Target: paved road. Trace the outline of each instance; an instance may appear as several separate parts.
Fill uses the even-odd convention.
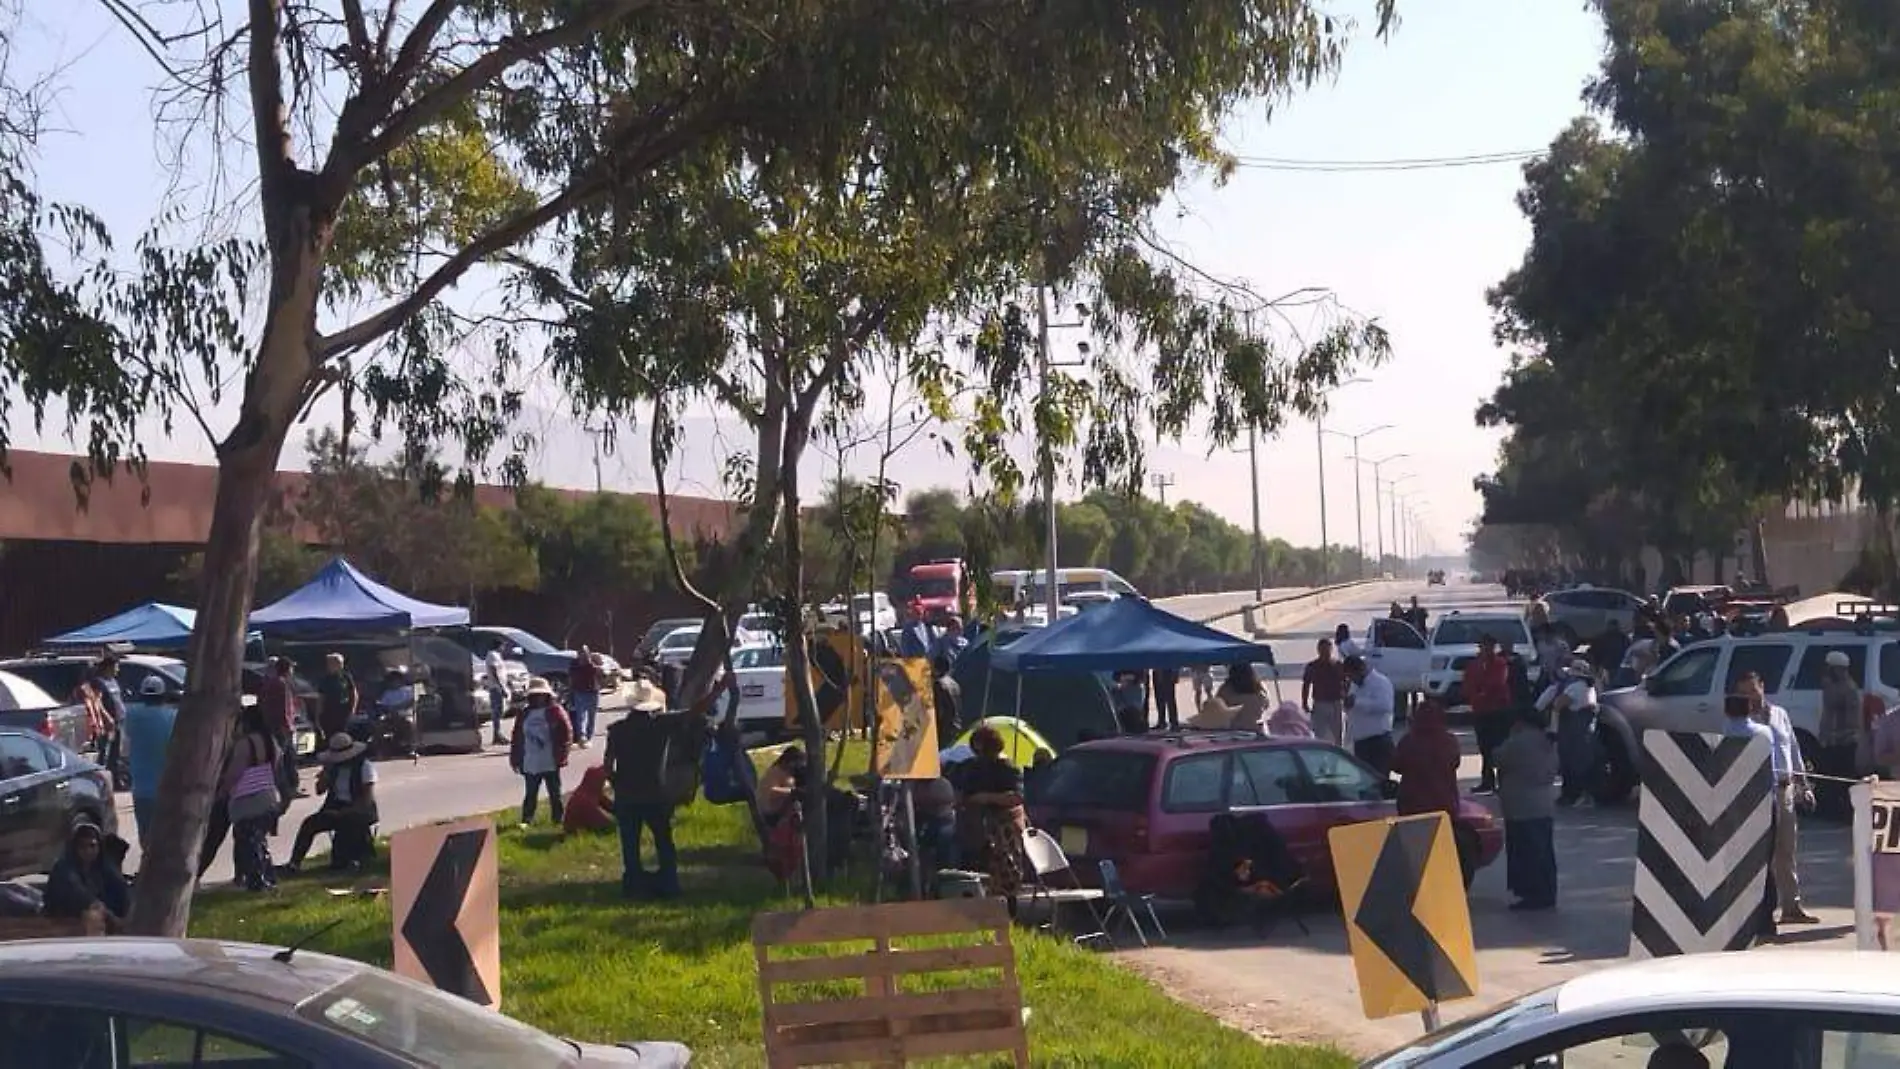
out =
[[[406,828],[520,804],[522,782],[507,766],[507,747],[489,747],[478,753],[428,756],[412,762],[406,760],[378,762],[377,796],[382,835]],[[322,800],[315,796],[294,802],[271,845],[273,859],[280,864],[288,860],[297,826]],[[592,751],[575,751],[563,778],[567,791],[577,786],[584,769],[598,763],[603,740],[597,736]],[[119,795],[118,821],[120,834],[134,845],[130,866],[136,868],[138,840],[129,795]],[[229,840],[204,881],[207,887],[223,886],[233,877]],[[624,713],[624,703],[609,703],[617,707],[603,714],[596,736]],[[302,778],[307,790],[312,787],[316,772],[305,768]],[[538,821],[548,821],[544,796]],[[323,836],[318,849],[327,851],[328,836]]]
[[[1130,953],[1131,961],[1155,975],[1173,991],[1254,1033],[1329,1041],[1365,1056],[1416,1038],[1420,1028],[1414,1015],[1369,1022],[1363,1018],[1342,925],[1335,913],[1323,911],[1307,916],[1310,936],[1284,924],[1263,943],[1244,931],[1228,936],[1182,930],[1169,946]],[[1446,1006],[1448,1020],[1603,966],[1626,957],[1635,850],[1635,810],[1621,808],[1560,811],[1556,825],[1561,884],[1559,910],[1544,914],[1508,913],[1502,859],[1478,875],[1470,899],[1479,957],[1480,993],[1474,1001]],[[1809,821],[1802,827],[1801,868],[1807,904],[1825,923],[1789,939],[1803,946],[1852,947],[1850,836],[1845,826]],[[1386,604],[1353,603],[1321,612],[1269,639],[1282,665],[1298,665],[1311,656],[1314,641],[1344,621],[1359,635],[1372,617],[1383,614]],[[1496,586],[1418,588],[1421,603],[1435,614],[1453,608],[1494,608],[1510,605]],[[1467,755],[1461,770],[1466,790],[1475,784],[1479,765],[1469,732],[1460,734]]]

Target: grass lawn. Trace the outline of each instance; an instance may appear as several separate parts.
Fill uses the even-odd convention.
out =
[[[619,844],[612,833],[565,837],[544,823],[521,832],[512,812],[499,814],[504,1011],[545,1030],[585,1040],[671,1039],[688,1043],[699,1066],[762,1065],[761,1024],[749,925],[756,911],[797,908],[764,869],[743,806],[714,807],[701,802],[682,810],[676,825],[685,895],[671,903],[629,902],[619,896]],[[1018,928],[1015,938],[1035,1063],[1053,1066],[1183,1066],[1334,1067],[1352,1064],[1336,1052],[1311,1047],[1267,1046],[1171,999],[1103,954]],[[339,919],[343,924],[311,944],[310,949],[389,966],[392,956],[388,897],[334,896],[325,888],[382,885],[386,874],[376,871],[346,882],[311,876],[288,881],[270,897],[224,892],[200,896],[194,911],[192,934],[282,945]],[[864,769],[864,756],[851,752],[845,770]]]

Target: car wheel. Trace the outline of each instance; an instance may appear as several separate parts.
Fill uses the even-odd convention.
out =
[[[1482,849],[1478,833],[1465,822],[1453,822],[1454,843],[1458,853],[1461,875],[1464,887],[1468,890],[1472,884],[1477,871]]]
[[[1640,784],[1633,758],[1626,751],[1621,738],[1613,731],[1599,726],[1596,739],[1596,773],[1591,789],[1592,796],[1597,803],[1603,805],[1618,805],[1627,802]]]

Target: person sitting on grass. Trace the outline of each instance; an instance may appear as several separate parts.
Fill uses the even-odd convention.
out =
[[[42,913],[49,918],[76,920],[102,916],[109,934],[119,933],[130,907],[130,889],[124,876],[109,859],[102,830],[91,823],[81,823],[73,829],[62,855],[49,874],[42,902]]]
[[[803,783],[808,764],[806,753],[798,744],[792,744],[785,748],[759,778],[756,797],[760,815],[768,828],[776,826],[791,808]]]
[[[379,819],[374,789],[377,781],[375,765],[367,759],[367,745],[352,738],[348,733],[339,732],[331,736],[318,760],[322,768],[316,785],[325,798],[321,806],[300,823],[288,863],[278,871],[286,876],[298,874],[318,835],[326,833],[333,835],[329,867],[333,870],[358,868],[373,855],[372,830]]]

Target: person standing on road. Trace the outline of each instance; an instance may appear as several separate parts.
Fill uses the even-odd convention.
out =
[[[555,702],[553,688],[545,678],[535,676],[527,686],[527,706],[518,719],[512,734],[510,761],[511,769],[523,778],[525,785],[520,824],[524,829],[533,823],[541,790],[545,786],[553,823],[562,825],[564,812],[560,772],[567,762],[574,733],[565,711]]]
[[[582,645],[574,656],[569,671],[569,688],[568,711],[571,715],[571,723],[574,745],[582,749],[588,748],[594,735],[600,700],[602,674],[594,655],[587,645]]]
[[[1122,732],[1128,735],[1144,734],[1148,727],[1147,698],[1140,671],[1124,670],[1114,673],[1111,690],[1111,697]]]
[[[491,745],[504,745],[508,740],[502,733],[502,722],[507,712],[509,705],[505,679],[506,668],[500,645],[498,644],[489,650],[484,660],[484,681],[488,693],[491,712]]]
[[[1394,746],[1392,735],[1394,724],[1396,696],[1392,682],[1382,673],[1369,667],[1363,657],[1351,656],[1344,661],[1345,673],[1352,686],[1345,700],[1347,729],[1355,756],[1369,765],[1382,780],[1389,777]]]
[[[1862,694],[1850,671],[1851,661],[1846,651],[1834,650],[1826,654],[1821,690],[1821,707],[1818,728],[1820,750],[1816,771],[1825,776],[1849,780],[1857,777],[1857,758],[1863,731]],[[1831,819],[1848,819],[1853,814],[1847,783],[1827,779],[1816,787],[1817,813]]]
[[[1509,732],[1511,699],[1509,666],[1499,654],[1496,639],[1487,633],[1479,637],[1477,655],[1464,668],[1461,682],[1463,697],[1472,710],[1473,725],[1482,761],[1480,781],[1475,792],[1481,794],[1495,793],[1496,787],[1494,751]]]
[[[1346,683],[1343,664],[1335,657],[1333,641],[1322,637],[1317,644],[1317,656],[1305,666],[1302,675],[1301,704],[1311,718],[1316,736],[1337,745],[1344,742],[1342,707]]]
[[[155,809],[159,783],[163,773],[169,744],[178,710],[175,696],[168,695],[165,680],[153,673],[142,682],[138,700],[128,707],[123,730],[130,774],[135,825],[141,843],[147,842],[151,817]]]
[[[1562,788],[1556,803],[1561,806],[1592,806],[1592,789],[1596,763],[1595,734],[1598,701],[1591,664],[1582,660],[1573,660],[1562,669],[1558,677],[1538,700],[1539,711],[1547,713],[1556,725],[1558,755],[1562,776]]]
[[[266,722],[274,729],[280,731],[277,740],[280,750],[279,783],[287,798],[305,797],[297,765],[296,720],[298,701],[291,683],[292,665],[287,657],[273,657],[270,661],[261,684],[258,700],[264,711]]]
[[[1194,702],[1197,709],[1201,707],[1213,696],[1216,686],[1211,665],[1195,665],[1190,670],[1194,694]]]
[[[1767,700],[1761,676],[1749,671],[1736,682],[1736,692],[1749,700],[1752,719],[1769,730],[1771,741],[1771,767],[1775,778],[1774,833],[1771,871],[1782,924],[1815,924],[1819,920],[1803,909],[1797,868],[1798,846],[1797,809],[1812,808],[1815,799],[1803,773],[1805,767],[1797,737],[1785,709]]]
[[[1629,646],[1629,639],[1617,620],[1613,618],[1607,622],[1606,629],[1589,645],[1589,659],[1600,686],[1610,686],[1621,668]]]
[[[360,698],[354,679],[348,671],[342,653],[332,652],[325,656],[325,673],[317,684],[320,699],[319,732],[326,739],[335,734],[345,731],[356,714]]]
[[[1733,693],[1726,697],[1724,704],[1725,724],[1721,733],[1724,737],[1746,739],[1763,738],[1772,753],[1774,744],[1773,732],[1767,727],[1753,718],[1754,702],[1745,692],[1745,688],[1738,682]],[[1776,880],[1772,876],[1764,882],[1763,899],[1755,926],[1758,938],[1766,939],[1775,936],[1774,910],[1777,898]],[[1772,760],[1764,771],[1772,791],[1775,778]],[[1778,824],[1780,813],[1776,811],[1775,816]]]
[[[1505,821],[1507,889],[1519,897],[1508,907],[1513,910],[1548,910],[1556,905],[1557,867],[1554,845],[1554,819],[1552,784],[1558,769],[1557,755],[1543,714],[1533,709],[1519,709],[1508,736],[1497,748],[1495,756],[1500,807]]]
[[[98,707],[103,716],[98,752],[100,762],[111,775],[116,785],[123,786],[125,774],[122,768],[122,730],[126,709],[123,692],[119,680],[119,662],[116,656],[107,653],[96,663],[88,682],[97,696]]]
[[[1450,816],[1456,813],[1459,801],[1458,772],[1462,756],[1459,741],[1447,726],[1444,706],[1436,698],[1426,698],[1414,713],[1407,732],[1394,748],[1391,771],[1401,777],[1396,802],[1399,815],[1406,816],[1441,811]]]
[[[1155,729],[1160,730],[1180,730],[1177,693],[1180,672],[1177,668],[1155,668],[1150,675],[1155,709]]]
[[[665,693],[646,680],[636,682],[627,715],[608,730],[604,763],[613,786],[623,865],[622,894],[628,897],[676,898],[680,892],[676,851],[673,838],[673,821],[676,808],[690,802],[697,788],[697,770],[709,725],[704,705],[667,714]],[[641,862],[642,833],[652,834],[658,870],[649,873]],[[702,701],[711,702],[715,692]]]
[[[1349,625],[1340,622],[1336,627],[1333,639],[1333,643],[1339,657],[1343,659],[1361,655],[1361,651],[1359,646],[1353,638]]]
[[[905,606],[905,621],[899,636],[898,655],[907,658],[928,658],[936,637],[925,617],[924,605],[920,599],[914,597]]]

